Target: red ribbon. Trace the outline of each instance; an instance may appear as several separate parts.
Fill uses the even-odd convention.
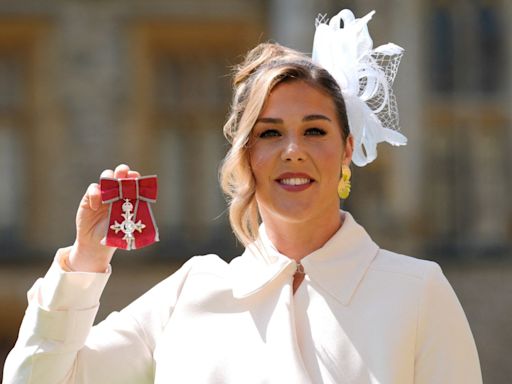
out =
[[[101,178],[100,183],[101,197],[104,204],[110,203],[109,222],[106,239],[106,245],[129,250],[141,248],[149,245],[159,240],[158,230],[149,203],[156,203],[157,193],[157,176],[145,176],[138,178],[126,178],[122,179],[108,178]]]

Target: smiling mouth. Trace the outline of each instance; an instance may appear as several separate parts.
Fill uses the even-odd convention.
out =
[[[313,180],[308,178],[282,178],[284,179],[280,179],[277,181],[281,184],[293,186],[297,186],[309,184],[313,182]]]

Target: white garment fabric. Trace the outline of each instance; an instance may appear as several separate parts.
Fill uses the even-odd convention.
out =
[[[29,303],[17,343],[5,363],[4,383],[88,383],[93,384],[140,383],[295,383],[450,384],[459,383],[470,384],[482,382],[477,352],[466,317],[452,289],[437,264],[381,250],[349,213],[343,212],[344,222],[341,228],[325,245],[302,260],[306,276],[296,293],[292,293],[292,282],[297,263],[276,251],[261,226],[259,240],[248,247],[242,255],[227,263],[214,255],[193,257],[182,268],[121,311],[113,314],[92,328],[101,293],[110,274],[64,272],[55,261],[46,276],[38,281],[28,293]]]

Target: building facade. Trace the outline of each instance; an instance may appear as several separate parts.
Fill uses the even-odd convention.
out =
[[[345,205],[384,248],[459,265],[495,265],[498,269],[512,257],[512,166],[512,25],[512,2],[503,0],[356,0],[346,1],[324,0],[188,0],[22,1],[0,0],[0,264],[0,270],[31,274],[20,267],[24,263],[48,261],[57,247],[73,243],[75,209],[88,184],[96,181],[101,171],[124,162],[146,174],[159,175],[159,199],[154,207],[162,242],[134,257],[134,263],[182,261],[196,253],[216,252],[229,259],[241,251],[229,228],[225,201],[218,186],[218,167],[228,147],[221,131],[231,99],[230,69],[250,47],[270,39],[310,53],[316,17],[320,12],[331,16],[344,7],[352,8],[359,17],[374,9],[378,12],[369,25],[375,46],[391,41],[407,49],[395,82],[402,129],[410,144],[398,149],[381,144],[377,161],[361,169],[353,169],[353,193]],[[21,314],[4,317],[4,350]],[[24,305],[23,298],[6,293],[2,296],[16,314]],[[484,361],[499,361],[487,353]]]

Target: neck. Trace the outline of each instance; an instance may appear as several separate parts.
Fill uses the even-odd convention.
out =
[[[341,227],[343,218],[337,209],[327,217],[323,216],[309,219],[304,221],[292,221],[278,218],[263,214],[262,216],[267,235],[279,252],[298,262],[309,254],[322,247],[338,230]]]

